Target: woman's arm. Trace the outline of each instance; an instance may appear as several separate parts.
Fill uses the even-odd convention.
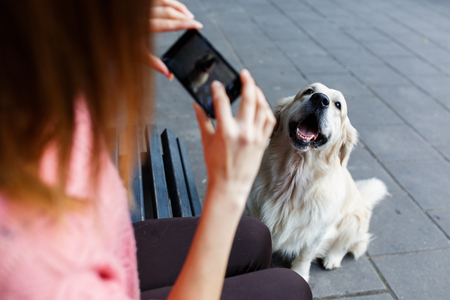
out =
[[[217,124],[215,131],[210,120],[199,106],[195,104],[195,109],[201,131],[209,182],[202,215],[188,255],[185,263],[168,299],[220,299],[227,264],[234,236],[253,182],[257,174],[266,144],[275,124],[275,119],[269,106],[262,92],[256,85],[248,70],[243,70],[240,75],[242,83],[242,100],[237,117],[233,118],[228,98],[222,85],[216,82],[212,83],[213,100]]]

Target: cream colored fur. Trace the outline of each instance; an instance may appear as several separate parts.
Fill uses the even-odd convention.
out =
[[[309,280],[310,263],[316,258],[322,258],[325,269],[339,268],[345,254],[351,251],[356,259],[365,253],[371,236],[368,232],[370,219],[374,205],[388,193],[383,182],[375,178],[355,183],[346,167],[350,154],[358,139],[357,132],[348,119],[346,102],[342,94],[321,84],[317,83],[307,87],[294,96],[281,99],[274,110],[278,122],[263,159],[261,167],[250,194],[248,203],[251,216],[262,220],[269,228],[272,236],[273,250],[295,258],[292,263],[292,269],[301,275],[305,280]],[[311,95],[303,95],[304,91],[312,88],[315,93],[322,93],[328,96],[331,103],[324,113],[321,123],[321,131],[329,140],[318,148],[296,149],[289,135],[289,122],[300,120]],[[335,102],[340,102],[341,110],[336,107]]]

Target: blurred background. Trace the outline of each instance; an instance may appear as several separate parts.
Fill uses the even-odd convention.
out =
[[[395,299],[450,299],[450,127],[450,0],[226,0],[185,0],[184,2],[204,26],[201,31],[237,70],[248,68],[272,106],[281,98],[295,94],[309,83],[320,82],[343,93],[347,100],[350,120],[359,132],[360,142],[350,158],[349,169],[355,179],[378,177],[386,183],[392,196],[385,199],[374,211],[370,231],[374,236],[366,256],[355,261],[350,257],[345,258],[341,269],[326,272],[317,263],[312,269],[310,282],[316,299],[388,300]],[[200,198],[204,198],[207,181],[200,135],[192,106],[192,98],[176,80],[171,82],[159,74],[156,79],[156,123],[160,132],[168,127],[186,142]],[[161,56],[182,33],[169,33],[156,36],[156,53]],[[238,109],[239,101],[233,105],[234,112]]]

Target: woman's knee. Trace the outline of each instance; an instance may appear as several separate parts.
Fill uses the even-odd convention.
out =
[[[289,269],[283,268],[275,268],[269,270],[273,273],[271,277],[274,281],[275,284],[279,284],[280,290],[279,292],[284,296],[278,299],[292,299],[313,300],[312,293],[309,285],[300,275],[293,271]]]
[[[231,252],[227,272],[227,276],[233,276],[245,273],[268,268],[270,265],[272,250],[271,237],[268,228],[261,222],[253,218],[247,217],[243,217],[239,224]]]
[[[236,234],[236,238],[240,238],[245,239],[249,241],[258,248],[267,248],[271,249],[272,245],[271,240],[271,235],[269,230],[266,225],[262,222],[256,219],[251,217],[243,216],[239,224]]]

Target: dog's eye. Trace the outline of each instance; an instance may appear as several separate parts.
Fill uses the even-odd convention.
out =
[[[313,89],[308,89],[302,94],[305,95],[309,95],[313,93],[314,92]]]
[[[340,110],[341,110],[341,103],[339,102],[335,102],[335,106]]]

